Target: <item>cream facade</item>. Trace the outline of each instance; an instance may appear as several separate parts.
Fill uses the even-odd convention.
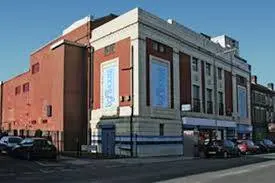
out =
[[[231,52],[227,53],[228,48],[224,48],[216,43],[172,20],[166,21],[141,9],[136,8],[93,30],[90,42],[94,51],[103,49],[107,46],[118,42],[123,39],[130,38],[131,51],[130,58],[132,65],[133,78],[131,84],[133,84],[133,125],[131,130],[131,106],[117,106],[107,109],[101,107],[92,111],[90,124],[92,133],[92,143],[98,147],[98,151],[104,151],[102,144],[105,143],[102,125],[114,129],[114,141],[113,145],[115,154],[126,155],[130,155],[132,150],[133,156],[183,155],[184,151],[183,135],[184,125],[193,128],[204,126],[208,128],[218,128],[223,131],[225,139],[228,129],[232,129],[237,134],[239,124],[251,126],[250,101],[250,66],[238,56],[236,56]],[[190,56],[191,88],[191,98],[194,98],[193,84],[200,89],[198,100],[200,104],[198,112],[191,111],[182,111],[181,95],[180,90],[181,81],[180,76],[180,56],[181,52]],[[225,106],[223,109],[223,115],[219,115],[219,103],[225,104],[225,83],[224,72],[226,71],[232,73],[232,91],[233,107],[231,116],[227,116]],[[148,54],[148,39],[164,45],[172,49],[172,61]],[[247,89],[239,95],[247,97],[240,102],[238,100],[238,84],[237,77],[242,76],[247,81],[245,84]],[[211,90],[212,92],[211,96],[212,106],[212,114],[207,114],[208,105],[206,101],[206,93]],[[239,106],[244,107],[245,100],[247,104],[242,113],[248,113],[244,116],[240,116]],[[193,58],[197,59],[197,71],[193,71],[192,62]],[[151,73],[163,74],[160,81]],[[159,95],[154,99],[154,92],[160,90]],[[219,69],[221,69],[222,78],[218,78]],[[222,92],[222,101],[218,101],[218,97]],[[194,99],[190,104],[193,109],[194,103]],[[117,75],[124,71],[118,70]],[[150,97],[148,106],[148,92]],[[150,64],[149,69],[147,62]],[[210,73],[206,73],[210,69]],[[147,69],[149,73],[148,79]],[[101,89],[103,85],[101,81]],[[149,86],[147,82],[151,82]]]

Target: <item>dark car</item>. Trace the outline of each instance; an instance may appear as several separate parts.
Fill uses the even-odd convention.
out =
[[[12,148],[22,141],[22,138],[21,137],[13,136],[3,136],[0,140],[0,153],[5,154],[7,154],[11,152]]]
[[[275,145],[272,141],[268,139],[263,139],[265,140],[259,141],[256,143],[260,148],[261,152],[265,153],[274,152],[275,152]]]
[[[237,143],[239,145],[237,145],[239,149],[242,154],[255,154],[260,153],[260,147],[256,145],[255,144],[252,140],[241,140],[237,141]]]
[[[217,157],[222,157],[226,158],[231,157],[236,157],[240,155],[240,153],[237,147],[232,141],[228,140],[214,140],[212,141],[211,141],[207,144],[206,144],[204,148],[204,152],[206,157],[210,157],[214,156]]]
[[[56,147],[52,144],[52,142],[46,139],[42,138],[27,138],[23,140],[17,145],[12,149],[12,154],[14,157],[18,157],[23,158],[29,160],[33,159],[42,158],[56,159],[57,157],[57,151]]]

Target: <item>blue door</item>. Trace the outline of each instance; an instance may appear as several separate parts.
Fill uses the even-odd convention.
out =
[[[103,155],[108,156],[114,156],[115,154],[115,129],[114,125],[103,125],[102,127],[101,125],[102,131],[102,151]]]

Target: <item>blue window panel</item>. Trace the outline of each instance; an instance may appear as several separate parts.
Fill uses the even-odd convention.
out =
[[[164,62],[153,59],[151,62],[151,79],[150,86],[151,100],[152,106],[156,107],[167,108],[169,107],[169,64]]]

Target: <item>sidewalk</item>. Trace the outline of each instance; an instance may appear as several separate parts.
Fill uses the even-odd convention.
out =
[[[165,162],[182,161],[195,159],[194,157],[174,156],[156,157],[152,157],[134,158],[130,158],[110,159],[99,159],[83,158],[79,158],[63,156],[60,156],[60,161],[67,163],[76,165],[80,165],[97,164],[101,162],[104,163],[111,163],[111,164],[115,163],[127,165],[145,164],[156,163]]]

